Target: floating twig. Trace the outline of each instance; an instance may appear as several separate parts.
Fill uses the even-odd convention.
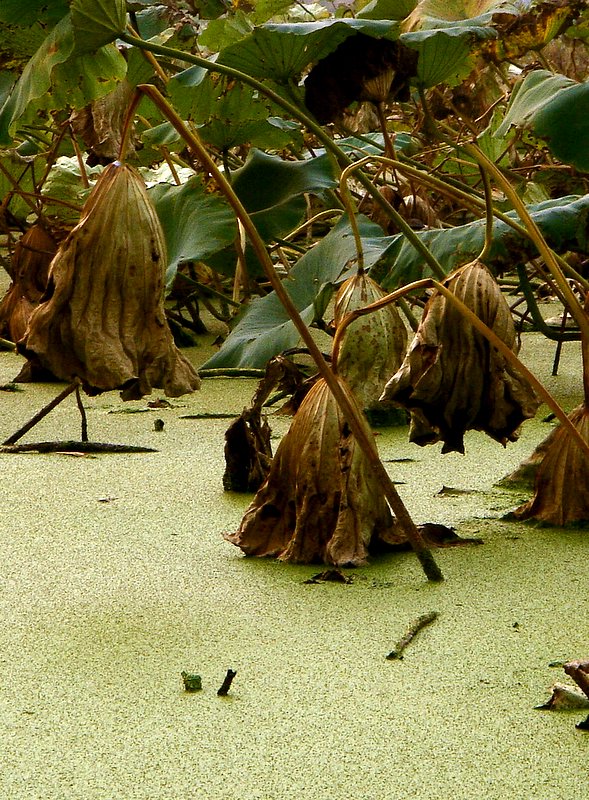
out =
[[[18,445],[6,444],[0,445],[0,453],[18,453],[35,452],[40,453],[63,452],[94,453],[137,453],[158,452],[155,448],[123,444],[82,441],[52,441],[46,442],[29,443]]]
[[[202,413],[180,415],[179,418],[182,419],[193,419],[197,420],[216,419],[233,419],[240,416],[240,413],[222,412],[200,412]]]
[[[236,670],[228,669],[224,680],[220,688],[218,689],[217,694],[219,696],[226,696],[228,693],[233,680],[236,674]]]
[[[404,650],[420,630],[438,618],[438,612],[432,611],[418,617],[409,627],[401,639],[397,643],[393,650],[385,657],[389,660],[402,659]]]

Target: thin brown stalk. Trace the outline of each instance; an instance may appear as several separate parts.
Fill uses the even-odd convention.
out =
[[[270,284],[283,305],[314,360],[318,370],[333,394],[361,449],[368,459],[370,466],[381,485],[392,510],[421,564],[428,579],[432,581],[443,581],[443,576],[432,555],[406,508],[380,459],[374,439],[366,433],[362,420],[358,415],[349,390],[333,373],[326,361],[275,270],[261,238],[250,217],[210,155],[195,134],[188,130],[184,123],[157,89],[150,85],[139,85],[139,89],[152,99],[173,125],[213,177],[241,222]]]

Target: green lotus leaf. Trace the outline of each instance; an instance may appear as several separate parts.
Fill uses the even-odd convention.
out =
[[[496,132],[498,136],[505,135],[511,126],[530,128],[536,136],[545,141],[549,148],[556,158],[583,171],[589,171],[589,82],[579,83],[563,75],[555,74],[545,70],[537,70],[528,74],[516,88],[511,99],[505,119]]]
[[[76,49],[78,53],[92,52],[109,43],[113,42],[119,35],[125,31],[126,23],[126,5],[125,0],[73,0],[71,4],[71,15]]]
[[[583,253],[589,252],[589,195],[579,196],[569,196],[550,200],[529,207],[532,218],[552,248],[561,253],[571,250]],[[447,272],[478,257],[484,243],[485,219],[480,219],[464,225],[449,229],[431,229],[418,232],[418,236]],[[371,277],[389,291],[430,274],[421,257],[414,248],[401,234],[388,237],[388,245],[383,248],[381,259],[371,271]],[[512,269],[538,255],[535,246],[527,237],[522,237],[503,221],[495,220],[492,247],[487,263],[495,270]],[[507,215],[519,221],[514,211]]]
[[[286,349],[296,345],[299,340],[299,334],[275,293],[272,292],[264,297],[255,299],[219,351],[204,364],[202,368],[251,367],[264,367],[270,358]],[[356,248],[353,235],[348,221],[344,219],[326,236],[294,265],[284,285],[305,323],[309,325],[323,313],[337,281],[346,277],[346,268],[350,266],[356,257]],[[385,245],[380,246],[380,241],[384,238],[379,227],[364,218],[359,218],[361,234],[365,248],[365,260],[368,267],[377,260]]]
[[[164,231],[168,256],[168,265],[166,275],[166,283],[169,287],[174,279],[179,265],[186,261],[203,260],[231,244],[237,235],[237,228],[233,212],[222,198],[207,193],[201,179],[195,176],[182,185],[158,184],[149,190],[149,196],[154,205]]]
[[[398,38],[399,27],[396,21],[383,20],[355,19],[335,20],[331,19],[312,23],[268,24],[255,28],[250,34],[235,44],[224,49],[219,56],[219,62],[244,72],[253,77],[272,80],[278,83],[286,84],[298,77],[308,65],[321,59],[333,51],[347,38],[359,32],[378,38],[387,38],[394,40]]]

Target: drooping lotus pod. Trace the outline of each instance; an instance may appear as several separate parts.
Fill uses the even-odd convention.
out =
[[[63,242],[51,264],[48,285],[43,301],[33,313],[18,349],[28,358],[64,380],[80,379],[89,395],[121,387],[123,399],[135,399],[150,393],[153,387],[162,388],[168,396],[178,396],[198,388],[199,379],[193,367],[175,346],[164,312],[164,277],[166,266],[166,252],[162,229],[141,177],[132,167],[116,162],[105,168],[83,208],[80,221]]]
[[[507,360],[472,325],[449,300],[436,291],[427,303],[417,332],[401,367],[386,386],[382,397],[405,406],[411,413],[411,440],[419,444],[427,444],[442,440],[444,444],[442,452],[464,452],[463,436],[467,429],[481,430],[503,444],[517,439],[519,426],[526,419],[534,416],[539,402],[528,383]],[[516,353],[518,346],[515,328],[509,307],[495,280],[482,262],[476,260],[451,273],[445,285]]]
[[[513,512],[514,517],[521,520],[532,519],[552,525],[564,526],[589,520],[589,472],[587,456],[565,428],[557,427],[537,449],[541,459],[536,474],[533,498]],[[583,404],[572,411],[569,415],[571,421],[585,441],[589,442],[589,408]]]
[[[224,536],[227,540],[240,547],[246,555],[271,556],[293,563],[322,563],[344,566],[364,563],[370,550],[384,544],[402,544],[406,539],[397,527],[382,490],[374,478],[364,455],[353,436],[324,380],[320,379],[307,394],[296,414],[289,430],[278,446],[268,478],[256,494],[245,515],[237,532]]]
[[[370,411],[383,408],[383,404],[380,400],[384,387],[391,374],[397,371],[401,364],[407,348],[407,334],[405,326],[395,306],[391,303],[379,310],[361,317],[350,324],[344,333],[337,360],[337,372],[343,376],[354,393],[361,408]],[[362,272],[344,282],[337,293],[334,306],[334,324],[338,326],[348,313],[373,303],[386,295],[379,285],[367,275]]]

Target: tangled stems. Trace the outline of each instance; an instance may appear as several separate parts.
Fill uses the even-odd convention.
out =
[[[147,84],[138,86],[139,90],[149,97],[168,119],[216,182],[242,224],[270,284],[283,305],[314,360],[321,376],[331,391],[359,446],[365,455],[378,482],[382,485],[385,496],[402,529],[421,564],[428,579],[432,581],[442,581],[443,576],[430,551],[414,523],[379,457],[377,447],[358,410],[354,399],[345,383],[332,372],[279,277],[254,224],[230,185],[198,137],[191,132],[156,87]]]
[[[553,252],[547,244],[541,232],[529,213],[525,205],[501,171],[480,149],[477,145],[470,143],[464,143],[460,146],[476,159],[482,169],[487,170],[495,179],[511,202],[528,231],[528,235],[538,249],[561,294],[569,309],[571,315],[580,329],[585,340],[589,341],[589,318],[571,288],[562,272]]]
[[[125,31],[119,38],[128,44],[149,52],[198,66],[208,71],[225,75],[248,85],[255,89],[307,127],[334,158],[341,169],[355,164],[330,137],[320,125],[297,105],[291,102],[260,81],[237,69],[173,48],[148,42]],[[391,218],[397,227],[420,254],[435,275],[444,272],[437,261],[406,221],[384,197],[366,174],[359,172],[357,177],[359,181],[375,201]]]

